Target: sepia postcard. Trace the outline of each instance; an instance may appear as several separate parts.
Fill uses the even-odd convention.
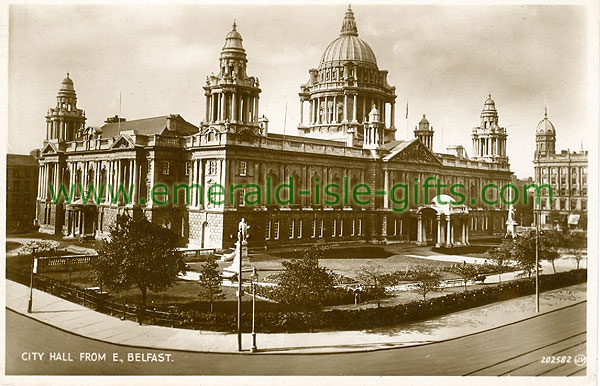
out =
[[[569,2],[386,2],[381,4],[328,2],[56,3],[4,2],[1,24],[3,91],[0,189],[6,191],[0,208],[5,246],[1,269],[5,290],[0,364],[2,385],[133,384],[279,385],[284,384],[531,384],[592,385],[597,383],[599,2],[590,0]]]

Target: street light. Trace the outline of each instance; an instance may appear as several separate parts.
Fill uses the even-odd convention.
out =
[[[540,313],[539,304],[539,232],[539,222],[536,221],[536,238],[535,261],[536,267],[535,281],[536,301],[535,299],[536,309],[536,313]]]
[[[28,307],[27,312],[30,313],[32,312],[32,303],[33,283],[33,279],[34,273],[37,269],[37,261],[36,257],[37,247],[32,247],[32,257],[31,270],[29,294]]]
[[[252,343],[251,352],[257,352],[256,338],[255,325],[256,301],[256,285],[258,284],[258,280],[259,276],[257,272],[256,267],[253,267],[251,276],[252,296]]]
[[[539,300],[539,238],[540,232],[539,228],[540,212],[534,212],[535,222],[535,230],[536,234],[535,241],[535,292],[536,294],[535,299],[535,303],[536,313],[540,313]],[[530,188],[529,191],[531,193],[536,192],[534,188]]]

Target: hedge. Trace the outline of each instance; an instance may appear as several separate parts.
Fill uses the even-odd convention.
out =
[[[535,282],[532,278],[508,282],[493,286],[458,293],[454,293],[439,297],[411,302],[397,306],[365,309],[317,311],[305,312],[293,311],[271,312],[257,312],[256,317],[257,330],[264,333],[273,332],[295,332],[367,329],[397,325],[405,323],[428,319],[442,315],[519,297],[535,293]],[[587,278],[587,270],[580,269],[551,275],[540,275],[540,291],[546,291],[585,282]],[[233,331],[237,327],[235,314],[215,313],[211,314],[185,311],[181,315],[190,321],[214,323],[223,326],[228,326],[227,330]],[[242,320],[242,326],[245,331],[250,331],[251,313],[243,313]]]

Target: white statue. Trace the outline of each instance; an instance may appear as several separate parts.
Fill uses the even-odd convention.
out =
[[[242,242],[247,240],[248,236],[248,229],[251,227],[247,225],[245,218],[241,218],[241,219],[238,225],[238,241]]]

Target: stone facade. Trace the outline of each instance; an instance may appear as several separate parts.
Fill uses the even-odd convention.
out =
[[[534,155],[535,183],[538,185],[547,184],[552,187],[552,200],[548,188],[540,189],[540,199],[534,202],[534,216],[542,227],[566,228],[565,227],[587,229],[587,175],[588,155],[587,151],[574,152],[569,150],[563,150],[556,154],[556,129],[549,119],[546,110],[544,119],[539,122],[536,131],[536,149]]]
[[[142,215],[178,233],[189,246],[221,249],[232,248],[240,219],[245,218],[250,226],[249,246],[255,248],[312,243],[322,240],[329,242],[436,242],[435,214],[427,209],[436,193],[434,188],[427,189],[427,198],[422,190],[401,210],[400,197],[394,202],[388,193],[396,184],[404,184],[410,195],[430,177],[438,178],[445,184],[464,185],[466,216],[448,233],[460,235],[466,223],[472,233],[502,233],[507,212],[504,204],[484,205],[478,197],[484,185],[491,183],[501,185],[510,181],[511,174],[507,159],[470,160],[462,150],[451,154],[434,153],[431,148],[433,132],[425,134],[431,141],[424,145],[419,138],[408,140],[394,140],[394,89],[385,80],[387,72],[378,70],[374,53],[358,36],[353,13],[349,9],[344,19],[341,36],[327,50],[313,79],[301,88],[301,105],[310,100],[309,123],[299,125],[299,136],[270,133],[267,119],[259,114],[259,80],[246,74],[247,58],[237,26],[228,34],[219,61],[219,74],[208,77],[204,88],[206,99],[206,117],[197,128],[178,115],[127,121],[120,117],[109,118],[103,126],[83,128],[74,140],[58,137],[50,131],[42,149],[37,214],[43,230],[73,236],[95,237],[107,232],[119,213]],[[89,186],[120,185],[132,190],[132,200],[112,200],[109,192],[105,190],[99,203],[86,203],[81,192],[76,192],[70,203],[59,203],[57,212],[50,193],[49,184],[82,185],[84,193]],[[291,177],[295,188],[291,196],[285,194],[288,189],[280,189],[281,196],[292,200],[278,204],[274,199],[277,185],[289,182]],[[357,200],[343,197],[347,185],[349,193],[360,184],[371,192]],[[341,196],[337,203],[323,189],[331,184],[338,185],[333,191]],[[173,194],[174,185],[184,183],[191,187],[188,200],[185,187]],[[464,243],[457,238],[443,241],[449,246]],[[63,217],[44,216],[46,207]],[[218,185],[226,187],[222,197],[214,194]],[[259,201],[254,184],[262,187]],[[169,195],[156,196],[167,187]],[[338,116],[333,114],[343,100]],[[265,188],[270,181],[272,190]]]

